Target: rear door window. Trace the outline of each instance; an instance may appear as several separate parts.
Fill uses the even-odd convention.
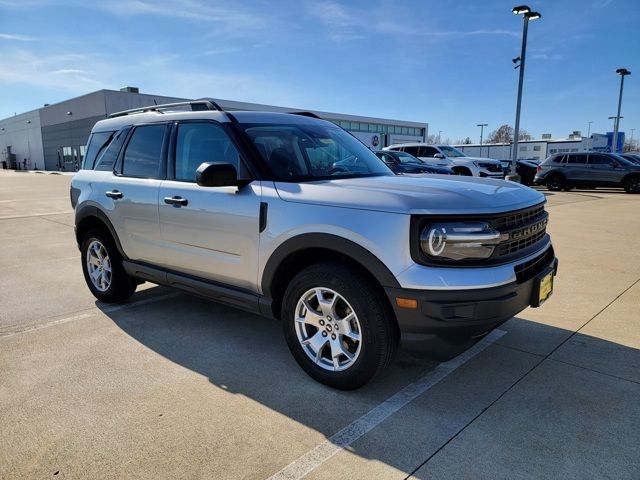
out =
[[[586,164],[587,162],[587,155],[585,154],[580,154],[576,155],[568,155],[567,162],[569,164]]]
[[[104,132],[96,132],[91,134],[88,143],[82,167],[84,169],[93,169],[97,158],[111,142],[117,131],[106,131]]]
[[[418,156],[419,152],[419,147],[417,146],[407,146],[409,147],[404,147],[403,151],[412,155],[417,156]]]
[[[137,127],[133,133],[130,140],[127,145],[124,153],[122,169],[122,175],[126,176],[146,178],[158,178],[160,171],[162,149],[164,137],[166,129],[166,125],[148,125]]]

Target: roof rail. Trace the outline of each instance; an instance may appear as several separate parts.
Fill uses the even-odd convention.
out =
[[[113,113],[106,118],[112,118],[134,114],[155,111],[160,113],[164,110],[171,109],[177,107],[190,106],[192,111],[202,111],[206,110],[219,111],[223,112],[224,110],[214,101],[210,99],[199,99],[199,100],[180,102],[157,105],[153,105],[131,109]]]
[[[313,118],[322,119],[322,117],[321,117],[316,114],[312,112],[306,111],[297,111],[293,112],[287,112],[287,113],[295,115],[303,116]]]

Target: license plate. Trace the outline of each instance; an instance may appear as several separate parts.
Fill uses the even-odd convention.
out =
[[[551,272],[546,275],[540,280],[539,297],[538,302],[540,306],[551,296],[553,289],[553,272]]]

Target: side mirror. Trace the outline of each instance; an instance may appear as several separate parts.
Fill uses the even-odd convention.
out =
[[[249,184],[252,180],[248,179],[238,179],[236,167],[229,163],[205,162],[200,165],[196,171],[196,181],[199,186],[208,187],[215,187],[232,186],[243,187]]]
[[[435,158],[442,159],[446,158],[443,154],[439,153],[437,153],[432,156]]]
[[[611,166],[615,168],[620,166],[619,162],[616,160],[612,160],[611,162]]]

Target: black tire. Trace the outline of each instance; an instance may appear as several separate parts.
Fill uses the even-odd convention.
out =
[[[98,300],[108,303],[113,303],[125,301],[133,295],[136,289],[138,283],[127,274],[124,269],[122,263],[122,258],[111,236],[106,230],[100,229],[95,229],[89,231],[85,236],[81,245],[81,259],[83,272],[86,283],[92,293]],[[87,259],[89,248],[95,242],[99,242],[105,249],[109,259],[111,269],[110,282],[107,289],[102,291],[91,281]]]
[[[560,191],[566,187],[566,182],[563,177],[559,174],[552,174],[548,176],[545,183],[549,191]]]
[[[636,175],[629,177],[625,179],[623,185],[625,192],[631,194],[636,193],[640,193],[640,176]]]
[[[367,383],[391,362],[397,350],[399,341],[399,330],[392,311],[385,299],[381,288],[355,270],[337,262],[324,262],[313,265],[302,270],[291,280],[284,294],[282,310],[282,316],[284,335],[292,355],[304,371],[315,380],[331,387],[343,390],[357,389]],[[329,370],[320,366],[310,358],[303,348],[296,329],[296,310],[298,303],[306,293],[316,288],[330,289],[340,295],[352,308],[357,317],[360,329],[360,348],[359,353],[348,368],[338,371]],[[331,349],[330,344],[326,344],[318,351],[328,353],[325,348]],[[343,336],[338,341],[344,342]]]

